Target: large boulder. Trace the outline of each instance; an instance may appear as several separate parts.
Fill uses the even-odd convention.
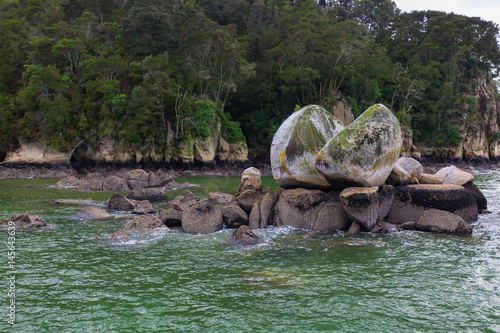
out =
[[[474,176],[467,172],[459,169],[452,165],[448,167],[440,169],[435,175],[443,180],[443,184],[463,185],[474,180]]]
[[[182,217],[182,228],[184,232],[193,233],[209,234],[221,230],[223,225],[223,218],[222,213],[219,207],[206,202],[201,202],[184,209]]]
[[[379,209],[379,203],[378,186],[372,187],[353,187],[344,189],[340,194],[340,198],[342,205],[348,216],[360,225],[362,229],[368,231],[373,228],[378,219]]]
[[[241,179],[241,182],[238,189],[238,193],[242,192],[249,189],[253,190],[262,191],[262,188],[261,173],[258,169],[254,167],[250,167],[243,171]]]
[[[382,221],[386,218],[389,213],[392,206],[395,191],[393,186],[389,185],[385,185],[380,188],[380,189],[378,193],[379,197],[379,203],[378,220]]]
[[[472,233],[472,229],[470,225],[461,217],[455,214],[446,211],[434,209],[430,209],[425,211],[415,224],[415,228],[416,230],[432,232],[439,233],[454,234],[463,235],[468,235]]]
[[[195,196],[191,191],[187,190],[185,190],[178,196],[173,200],[170,203],[170,207],[174,209],[179,211],[183,211],[187,208],[200,202],[200,199]]]
[[[359,117],[341,132],[328,141],[325,146],[321,149],[316,157],[316,169],[322,173],[332,186],[339,188],[345,188],[351,186],[376,186],[384,184],[399,156],[403,140],[400,126],[398,120],[391,111],[379,103],[369,108]]]
[[[300,188],[294,189],[282,190],[275,208],[275,225],[286,225],[298,228],[326,231],[332,231],[345,228],[346,224],[346,217],[344,211],[337,209],[340,205],[335,206],[330,204],[336,202],[333,198],[324,192],[317,190],[311,190]]]
[[[12,227],[29,230],[35,230],[50,229],[52,226],[46,222],[40,217],[34,214],[21,213],[19,214],[14,214],[8,218],[0,222],[0,228],[7,228]]]
[[[143,200],[147,200],[151,202],[167,200],[167,196],[164,190],[160,187],[148,187],[146,188],[137,188],[130,191],[126,197],[127,198],[129,199],[142,201]]]
[[[110,218],[111,216],[107,211],[99,207],[91,206],[84,208],[83,210],[78,213],[74,215],[75,218],[83,220],[98,220]]]
[[[395,187],[395,192],[392,206],[388,218],[388,222],[396,224],[400,224],[410,221],[417,222],[425,211],[433,208],[450,212],[462,217],[468,223],[477,220],[478,212],[476,201],[470,192],[461,186],[449,184],[435,185],[430,184],[426,185],[412,185]]]
[[[259,240],[258,236],[254,234],[250,228],[247,226],[243,225],[233,232],[231,238],[234,243],[238,245],[245,246],[254,245],[258,244]]]
[[[295,112],[287,119],[282,124],[274,136],[270,151],[270,158],[273,175],[277,183],[282,187],[288,188],[297,187],[314,188],[329,187],[329,183],[324,177],[315,167],[315,158],[319,150],[332,138],[344,129],[344,125],[331,114],[324,109],[316,105],[311,105]]]

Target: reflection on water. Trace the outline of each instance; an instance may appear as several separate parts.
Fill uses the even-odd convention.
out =
[[[312,332],[321,331],[362,332],[500,332],[500,326],[500,195],[500,175],[492,171],[480,171],[475,180],[487,197],[492,214],[481,215],[472,236],[437,235],[408,231],[386,235],[364,234],[346,237],[343,233],[316,233],[284,227],[256,231],[262,243],[244,249],[230,242],[230,229],[207,235],[187,235],[176,229],[167,234],[136,237],[130,244],[111,245],[106,239],[126,223],[128,219],[113,219],[100,222],[86,222],[70,218],[83,207],[49,205],[48,199],[59,198],[105,201],[113,193],[94,193],[48,188],[57,180],[0,180],[0,219],[17,212],[37,213],[54,226],[52,230],[17,233],[17,314],[15,332],[83,332],[161,331],[180,332]],[[180,180],[200,185],[191,191],[205,199],[210,191],[220,191],[234,194],[239,183],[239,177],[187,177]],[[11,328],[3,318],[0,322],[0,332]],[[183,190],[167,192],[170,201]],[[269,177],[264,179],[265,186],[276,188]],[[155,203],[155,208],[162,208],[166,203]]]

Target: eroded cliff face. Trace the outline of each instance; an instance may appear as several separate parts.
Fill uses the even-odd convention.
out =
[[[454,123],[460,126],[460,132],[461,140],[460,144],[456,146],[438,147],[427,146],[420,143],[415,143],[416,150],[424,159],[428,159],[442,161],[458,161],[487,162],[498,162],[500,159],[500,130],[499,125],[500,101],[497,96],[497,91],[495,83],[485,78],[477,78],[472,82],[470,95],[464,104],[461,114],[454,120]]]
[[[188,135],[176,141],[173,136],[169,136],[165,147],[149,146],[144,147],[136,146],[129,146],[117,141],[109,135],[100,139],[96,146],[84,141],[68,151],[61,151],[43,142],[25,142],[21,141],[19,147],[13,151],[8,152],[2,164],[7,166],[29,164],[38,165],[64,165],[71,166],[77,169],[86,165],[97,166],[103,166],[107,165],[122,166],[142,164],[146,166],[150,164],[160,166],[166,164],[170,164],[187,167],[197,164],[202,165],[214,165],[218,163],[243,163],[248,161],[248,149],[246,143],[242,142],[234,143],[228,143],[222,136],[219,125],[217,130],[211,131],[211,135],[206,138],[194,138]]]

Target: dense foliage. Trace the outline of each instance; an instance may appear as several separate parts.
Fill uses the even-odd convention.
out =
[[[475,96],[469,96],[474,79],[478,77],[495,78],[500,68],[497,25],[477,18],[431,11],[403,13],[389,0],[346,0],[340,1],[288,0],[77,0],[0,0],[0,146],[7,147],[15,137],[24,140],[42,140],[61,149],[73,147],[83,140],[95,145],[104,135],[110,135],[126,144],[162,147],[172,138],[180,140],[185,136],[207,137],[214,123],[220,122],[225,139],[234,142],[246,139],[252,149],[266,151],[279,124],[299,106],[315,103],[328,108],[341,98],[349,102],[357,116],[372,103],[385,103],[412,130],[417,139],[440,145],[457,144],[461,138],[454,120],[460,116],[465,103],[474,111]]]

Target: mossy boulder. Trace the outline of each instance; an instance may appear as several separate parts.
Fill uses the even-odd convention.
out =
[[[309,105],[294,113],[287,119],[282,124],[274,136],[271,147],[270,158],[273,175],[276,181],[281,187],[288,188],[300,187],[307,188],[325,188],[329,187],[329,183],[321,173],[319,173],[315,166],[315,158],[319,150],[332,138],[345,128],[343,124],[331,114],[324,109],[316,105]]]
[[[337,135],[330,139],[317,155],[315,162],[317,170],[328,180],[333,187],[344,188],[351,186],[378,186],[384,184],[399,156],[403,140],[400,124],[392,112],[382,104],[378,104],[369,108],[357,119]]]

